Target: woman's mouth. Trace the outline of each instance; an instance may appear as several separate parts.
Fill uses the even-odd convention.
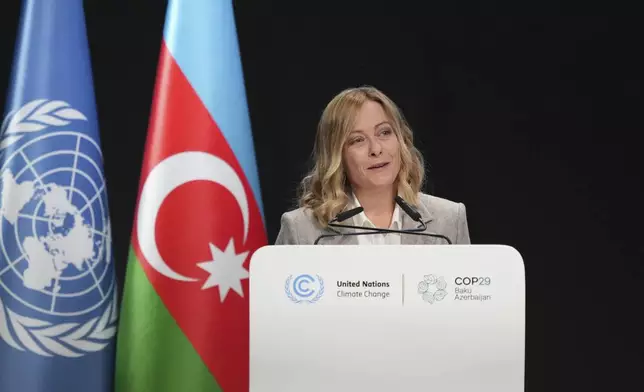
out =
[[[372,165],[368,167],[368,170],[374,170],[381,169],[389,165],[389,162],[382,162],[384,163],[380,163]]]

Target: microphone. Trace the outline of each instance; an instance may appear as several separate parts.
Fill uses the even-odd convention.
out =
[[[337,214],[335,218],[330,221],[329,223],[337,222],[341,222],[350,218],[362,212],[363,212],[364,208],[362,207],[357,207],[350,210],[341,212]]]
[[[396,203],[415,221],[420,222],[422,222],[422,218],[419,212],[416,210],[411,206],[403,199],[399,196],[397,195],[395,198]]]
[[[411,206],[399,196],[396,196],[395,201],[413,220],[419,222],[420,226],[414,229],[397,230],[347,225],[342,225],[334,222],[342,222],[364,211],[363,207],[358,207],[339,213],[335,218],[330,221],[328,225],[332,227],[357,229],[368,231],[349,233],[341,233],[334,230],[336,234],[322,234],[315,240],[314,244],[318,244],[321,239],[330,237],[343,236],[372,235],[380,233],[394,233],[403,234],[420,235],[444,239],[448,244],[452,244],[451,240],[446,236],[439,234],[422,232],[427,228],[426,223],[422,221],[422,217],[418,211]]]
[[[385,229],[346,225],[340,225],[334,222],[341,222],[350,218],[364,211],[364,207],[357,207],[350,210],[344,211],[336,215],[336,217],[329,222],[329,226],[334,227],[338,227],[358,229],[375,231],[380,233],[387,232],[406,233],[421,232],[427,229],[426,223],[422,221],[421,214],[399,196],[396,196],[395,201],[413,220],[420,223],[420,226],[414,229],[398,230]]]

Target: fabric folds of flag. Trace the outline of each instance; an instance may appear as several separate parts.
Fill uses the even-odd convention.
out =
[[[143,164],[120,317],[115,383],[117,392],[209,391],[248,392],[249,341],[248,310],[248,267],[251,255],[267,242],[264,225],[259,184],[233,10],[232,1],[188,0],[169,0]]]
[[[110,222],[95,104],[92,75],[82,0],[50,1],[27,0],[23,4],[13,67],[0,137],[0,392],[111,391],[113,386],[114,338],[117,324],[116,283],[112,257]]]

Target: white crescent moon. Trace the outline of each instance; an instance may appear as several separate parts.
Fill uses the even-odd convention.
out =
[[[235,198],[242,212],[244,227],[244,243],[249,229],[249,207],[242,181],[229,164],[214,155],[202,152],[183,152],[168,157],[153,168],[145,181],[140,198],[137,216],[137,235],[141,251],[146,260],[155,270],[169,278],[182,281],[196,281],[197,279],[181,275],[168,266],[161,256],[156,244],[155,231],[155,225],[158,212],[168,194],[178,187],[188,182],[200,180],[212,181],[225,187]]]

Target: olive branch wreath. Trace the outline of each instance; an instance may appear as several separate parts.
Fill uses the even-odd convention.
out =
[[[285,292],[288,298],[292,301],[296,303],[306,302],[309,303],[314,303],[318,301],[323,295],[325,290],[324,282],[322,278],[318,275],[316,276],[320,283],[320,288],[318,292],[314,298],[310,299],[301,299],[295,298],[291,292],[290,287],[292,280],[293,276],[290,274],[285,283]]]
[[[8,114],[0,128],[0,133],[3,139],[0,145],[0,151],[20,140],[27,134],[44,130],[51,126],[56,127],[66,126],[74,120],[87,120],[86,116],[79,111],[73,108],[65,101],[57,100],[37,99],[29,102],[18,109]]]

